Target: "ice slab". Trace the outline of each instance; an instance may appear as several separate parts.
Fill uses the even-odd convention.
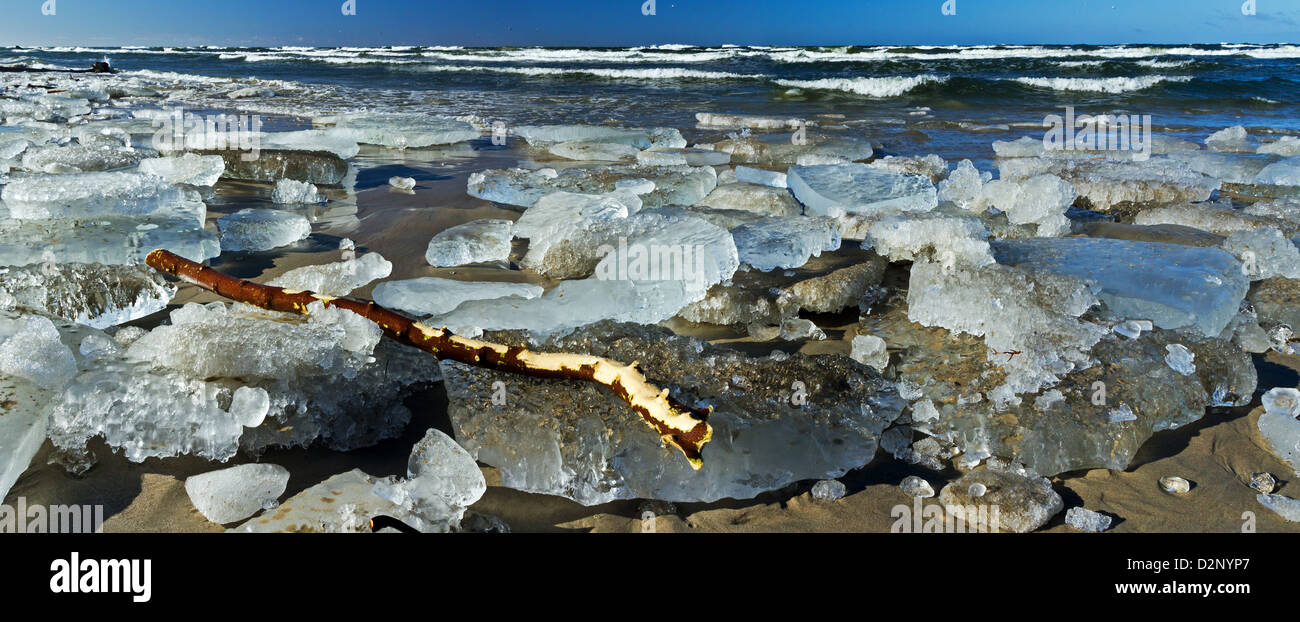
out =
[[[1241,126],[1235,126],[1214,132],[1204,142],[1209,150],[1217,152],[1242,153],[1250,153],[1255,151],[1255,146],[1253,145],[1246,129]]]
[[[772,171],[744,166],[737,166],[734,172],[737,181],[784,189],[788,188],[788,181],[786,173]]]
[[[803,208],[788,191],[784,189],[750,183],[741,182],[725,185],[720,185],[696,205],[721,210],[736,210],[771,216],[796,216],[802,214]]]
[[[22,157],[22,167],[31,172],[51,174],[108,171],[136,165],[142,158],[147,157],[143,153],[119,146],[100,147],[81,145],[53,146],[34,146],[26,150]]]
[[[813,214],[836,217],[849,213],[890,212],[926,212],[937,206],[937,193],[933,184],[926,178],[868,166],[864,164],[846,164],[842,165],[792,166],[788,174],[788,182],[795,196]]]
[[[99,264],[50,264],[22,267],[0,267],[0,308],[34,311],[101,329],[149,315],[166,307],[177,290],[159,272],[144,266],[107,266]]]
[[[144,159],[139,164],[139,172],[162,178],[172,184],[187,184],[197,186],[212,186],[218,181],[225,169],[224,160],[219,156],[201,156],[190,152],[179,156]]]
[[[383,282],[374,288],[373,296],[376,302],[385,307],[407,312],[419,316],[430,316],[448,313],[464,302],[471,300],[493,300],[508,297],[530,299],[543,295],[543,288],[530,284],[495,282],[471,282],[429,277]]]
[[[274,183],[282,179],[289,179],[322,185],[339,185],[347,178],[349,171],[348,163],[337,155],[328,151],[309,151],[294,149],[281,149],[263,148],[255,156],[252,152],[233,149],[219,150],[194,150],[197,155],[217,155],[223,158],[226,167],[221,178],[235,180]]]
[[[161,218],[146,218],[106,217],[87,220],[24,220],[0,219],[0,265],[18,266],[50,262],[67,263],[96,263],[112,265],[125,264],[143,264],[148,253],[157,248],[165,249],[192,260],[200,262],[221,254],[217,238],[202,228],[203,202],[187,203],[193,211],[190,215]]]
[[[504,487],[563,496],[586,505],[636,498],[675,501],[710,501],[728,497],[742,499],[804,479],[834,478],[873,459],[881,432],[902,410],[894,388],[874,371],[843,356],[752,357],[693,339],[675,336],[663,328],[604,323],[536,346],[538,350],[592,354],[620,361],[637,361],[650,380],[673,390],[688,403],[712,405],[713,440],[703,448],[704,467],[695,472],[677,450],[664,445],[657,435],[609,391],[590,382],[537,379],[444,362],[450,412],[456,435],[475,458],[500,469]],[[796,408],[790,401],[796,387],[769,379],[798,379],[807,386],[808,402]],[[519,334],[493,334],[493,340],[525,345]],[[492,401],[497,381],[505,385],[506,404]]]
[[[372,252],[340,262],[295,268],[269,281],[269,285],[300,291],[310,291],[323,295],[339,297],[348,295],[354,290],[379,279],[387,278],[392,272],[392,264],[378,253]]]
[[[1300,186],[1300,156],[1294,156],[1266,166],[1259,174],[1256,179],[1256,183],[1280,186]]]
[[[312,119],[316,125],[334,125],[335,135],[353,140],[357,143],[375,145],[401,149],[451,144],[480,138],[481,133],[467,122],[431,115],[408,113],[359,113]]]
[[[1263,170],[1270,164],[1270,158],[1253,156],[1228,154],[1205,151],[1184,151],[1171,154],[1169,158],[1184,163],[1192,170],[1228,183],[1245,184],[1252,184]]]
[[[289,245],[308,237],[311,232],[311,225],[307,218],[299,214],[283,211],[267,209],[245,209],[218,219],[217,225],[220,232],[222,251],[262,251]]]
[[[731,230],[741,262],[761,271],[799,268],[808,262],[810,258],[820,256],[822,252],[838,250],[841,244],[840,224],[829,218],[798,216],[770,217],[756,223],[741,225]]]
[[[1143,205],[1156,205],[1207,200],[1221,185],[1221,181],[1194,171],[1185,162],[1162,157],[1141,161],[1116,161],[1103,159],[1025,158],[998,159],[1001,180],[1018,181],[1044,174],[1054,175],[1070,183],[1079,196],[1088,199],[1093,210],[1108,211],[1117,204],[1128,202]]]
[[[449,267],[476,263],[505,261],[509,259],[514,223],[508,220],[496,219],[481,219],[455,226],[437,234],[430,241],[425,254],[426,261],[433,267]]]
[[[594,161],[608,161],[613,162],[630,160],[637,157],[640,150],[634,146],[617,143],[572,141],[553,144],[548,150],[552,155],[573,160]],[[684,160],[680,163],[685,164]]]
[[[893,261],[914,261],[925,258],[937,261],[949,269],[957,265],[979,267],[993,262],[988,240],[991,236],[988,230],[978,219],[961,214],[932,212],[918,215],[897,215],[887,216],[869,226],[862,247],[872,249]]]
[[[1236,312],[1250,285],[1240,263],[1222,249],[1111,239],[1061,238],[1044,239],[998,240],[993,243],[993,252],[999,263],[1085,279],[1099,286],[1098,297],[1113,317],[1150,319],[1159,327],[1171,329],[1194,326],[1206,335],[1219,335]]]
[[[547,148],[554,144],[576,141],[613,143],[631,146],[641,150],[653,147],[684,148],[687,144],[678,130],[670,128],[641,129],[583,125],[546,125],[542,126],[519,126],[512,129],[513,133],[523,138],[532,146],[538,148]]]
[[[542,197],[558,191],[586,194],[603,194],[615,191],[619,182],[629,180],[647,180],[655,184],[654,190],[640,195],[645,207],[655,207],[669,205],[694,205],[707,196],[717,185],[717,174],[712,167],[646,167],[631,165],[618,165],[595,169],[566,169],[558,172],[553,169],[531,171],[523,169],[489,170],[472,174],[468,181],[468,193],[477,198],[520,207],[531,207]]]
[[[186,201],[186,194],[160,177],[133,172],[97,172],[78,174],[27,177],[12,180],[0,193],[12,219],[29,219],[89,218],[99,216],[144,216],[164,211]]]

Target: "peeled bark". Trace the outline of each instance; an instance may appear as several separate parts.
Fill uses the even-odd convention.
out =
[[[388,337],[431,354],[440,359],[448,359],[471,365],[536,377],[589,380],[606,386],[638,413],[667,443],[680,449],[697,471],[702,465],[701,447],[712,438],[712,429],[706,421],[712,408],[692,409],[673,399],[667,390],[652,385],[637,368],[637,362],[627,365],[600,357],[578,354],[533,352],[526,349],[459,337],[444,328],[432,328],[368,301],[359,301],[264,285],[232,277],[159,248],[149,253],[145,261],[152,268],[232,300],[274,311],[308,314],[307,306],[314,302],[351,311],[376,323]]]

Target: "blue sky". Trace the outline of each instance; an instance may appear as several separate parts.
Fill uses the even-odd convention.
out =
[[[0,0],[0,45],[637,45],[665,43],[806,45],[883,44],[1293,42],[1300,41],[1300,0],[1255,0],[1256,15],[1243,15],[1243,0],[955,0],[956,15],[942,15],[943,0],[655,0],[655,16],[642,15],[643,0],[355,0],[356,15],[343,16],[343,0]],[[53,15],[41,14],[53,2]]]

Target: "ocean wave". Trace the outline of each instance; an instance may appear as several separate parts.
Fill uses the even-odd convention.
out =
[[[1153,68],[1176,68],[1186,66],[1194,62],[1195,61],[1189,60],[1163,61],[1154,60],[1145,60],[1136,62],[1138,65]]]
[[[423,57],[439,60],[500,63],[523,62],[617,62],[622,63],[645,62],[662,62],[685,63],[714,62],[734,58],[742,53],[734,50],[681,53],[638,49],[617,50],[547,49],[534,48],[519,50],[463,50],[457,53],[438,51],[422,52]]]
[[[728,72],[698,70],[682,68],[612,69],[590,68],[511,67],[501,66],[434,65],[427,65],[419,68],[424,71],[437,72],[491,72],[530,76],[571,76],[583,75],[606,78],[650,80],[699,79],[715,80],[732,79],[766,79],[770,77],[763,74],[739,74]]]
[[[1015,78],[1014,81],[1025,85],[1061,91],[1101,92],[1115,94],[1143,90],[1165,82],[1186,82],[1191,80],[1191,76],[1170,76],[1157,75],[1153,76],[1096,78],[1061,78],[1029,77]]]
[[[793,88],[842,91],[872,97],[896,97],[924,84],[947,81],[946,77],[931,75],[920,75],[916,76],[882,77],[832,78],[813,80],[775,80],[776,84]]]

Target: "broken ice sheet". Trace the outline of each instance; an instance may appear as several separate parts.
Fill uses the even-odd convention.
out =
[[[843,164],[841,165],[792,166],[788,174],[788,183],[796,198],[814,214],[836,217],[848,213],[903,211],[911,212],[928,211],[937,206],[937,192],[930,180],[921,176],[904,174],[890,170],[870,167],[864,164]]]
[[[558,171],[551,169],[529,170],[518,168],[505,170],[493,169],[470,174],[467,189],[469,195],[486,200],[518,207],[532,207],[540,198],[558,191],[586,194],[600,194],[614,192],[619,182],[627,180],[647,180],[655,184],[654,190],[640,196],[645,207],[669,205],[694,205],[706,197],[717,186],[717,172],[711,167],[664,166],[646,167],[631,165],[615,165],[594,169],[577,168]]]
[[[163,178],[170,184],[185,184],[197,186],[212,186],[218,181],[225,169],[224,160],[219,156],[200,156],[189,152],[179,156],[145,159],[139,163],[139,172]]]
[[[731,230],[741,262],[761,271],[798,268],[807,263],[811,257],[820,256],[822,252],[838,250],[841,243],[839,223],[827,218],[799,216],[779,217],[773,216],[756,223],[739,226]]]
[[[292,290],[307,291],[326,296],[345,297],[354,290],[379,279],[387,278],[392,272],[392,264],[378,253],[372,252],[340,262],[300,267],[290,270],[268,282],[268,285]]]
[[[587,505],[632,498],[707,502],[727,497],[745,499],[799,480],[833,478],[869,462],[875,454],[879,433],[901,412],[902,404],[891,385],[874,371],[843,356],[750,357],[655,327],[604,323],[532,347],[542,351],[577,352],[639,363],[646,376],[688,403],[715,407],[709,421],[715,430],[713,440],[704,446],[704,466],[697,472],[608,390],[588,382],[536,379],[443,361],[451,418],[458,438],[475,458],[500,469],[505,487],[563,496]],[[798,387],[771,378],[802,382],[809,400],[800,407],[790,401]],[[521,334],[491,334],[493,341],[523,345]],[[496,381],[505,384],[506,404],[493,403]]]
[[[78,174],[28,177],[12,180],[0,193],[12,219],[84,218],[100,216],[143,216],[165,211],[188,200],[184,192],[159,177],[135,172],[98,172]]]
[[[1001,180],[1018,181],[1045,174],[1057,176],[1070,184],[1080,197],[1087,199],[1092,209],[1105,212],[1118,204],[1126,202],[1154,205],[1206,201],[1221,185],[1220,180],[1196,172],[1183,162],[1167,158],[1153,158],[1140,162],[1126,162],[1103,159],[1080,160],[1056,158],[1012,158],[998,160]]]
[[[319,117],[312,120],[314,125],[333,126],[335,135],[348,138],[357,143],[375,145],[401,149],[450,144],[479,138],[481,133],[467,122],[432,115],[405,113],[354,113],[328,117]]]
[[[470,282],[430,277],[422,277],[410,280],[388,281],[378,284],[374,289],[373,295],[376,302],[385,307],[407,312],[419,316],[439,315],[450,312],[467,300],[492,300],[506,297],[535,298],[543,293],[543,288],[530,284],[495,282]]]
[[[304,239],[311,234],[311,225],[307,218],[299,214],[273,209],[244,209],[232,214],[221,217],[217,222],[223,251],[264,251],[289,245]]]
[[[0,404],[4,404],[0,411],[0,500],[4,497],[44,442],[50,410],[60,391],[76,372],[76,363],[72,352],[62,342],[59,332],[51,321],[44,317],[0,312]]]
[[[720,185],[696,205],[722,210],[735,210],[773,216],[796,216],[802,214],[803,208],[788,191],[784,189],[742,182],[724,185]]]
[[[513,133],[525,139],[531,147],[546,148],[558,143],[572,142],[609,143],[632,146],[638,149],[648,149],[652,147],[679,148],[686,147],[686,142],[677,129],[668,128],[641,129],[583,125],[545,125],[543,126],[519,126],[512,129]]]
[[[1099,286],[1098,297],[1113,318],[1149,318],[1159,327],[1172,329],[1194,326],[1206,335],[1218,336],[1236,313],[1249,285],[1240,263],[1222,249],[1099,238],[1054,238],[1047,239],[995,240],[992,251],[1000,264],[1021,267],[1034,272],[1048,272],[1080,278]]]
[[[143,264],[148,253],[161,247],[193,261],[203,261],[217,256],[221,253],[217,237],[202,227],[203,203],[196,202],[194,213],[143,218],[117,217],[103,217],[86,220],[28,220],[0,219],[0,265],[20,266],[50,262],[119,265]],[[0,216],[5,211],[0,205]]]
[[[97,264],[60,264],[48,263],[22,267],[0,267],[0,308],[16,308],[36,311],[96,328],[105,328],[149,315],[166,307],[177,290],[160,273],[144,266],[108,266]]]

